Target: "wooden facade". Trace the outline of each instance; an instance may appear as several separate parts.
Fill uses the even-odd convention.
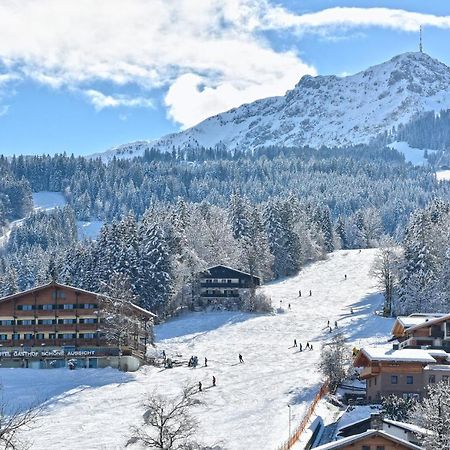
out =
[[[231,303],[238,302],[244,293],[261,285],[261,282],[259,277],[222,265],[217,265],[199,273],[197,279],[197,291],[201,306],[206,306],[210,304],[219,303],[224,304],[228,299]]]
[[[398,342],[393,344],[393,349],[382,354],[377,354],[369,349],[360,351],[354,361],[354,365],[362,368],[360,376],[366,380],[366,397],[369,402],[379,402],[381,398],[392,394],[402,396],[421,398],[426,395],[428,385],[442,381],[449,382],[450,374],[450,315],[414,314],[410,316],[397,318],[391,332]]]
[[[114,356],[118,354],[117,346],[106,340],[102,330],[102,313],[101,300],[98,294],[58,283],[52,282],[48,284],[0,299],[0,357],[4,361],[10,358],[18,357],[37,358],[56,357],[63,354],[72,355],[84,354],[83,350],[99,356]],[[144,333],[143,340],[140,335],[131,343],[128,351],[145,354],[146,339],[151,336],[154,314],[129,303],[129,313],[137,316],[142,320]]]

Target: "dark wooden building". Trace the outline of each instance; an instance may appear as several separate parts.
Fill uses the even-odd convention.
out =
[[[239,270],[223,265],[219,265],[208,268],[198,274],[197,292],[202,306],[206,306],[212,304],[227,304],[238,303],[241,298],[244,294],[257,287],[261,284],[260,278]]]

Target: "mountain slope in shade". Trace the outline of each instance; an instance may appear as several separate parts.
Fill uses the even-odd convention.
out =
[[[154,147],[168,152],[175,147],[211,147],[222,145],[230,149],[240,148],[247,149],[273,145],[288,146],[340,146],[367,143],[382,132],[387,131],[401,123],[406,123],[416,114],[427,111],[438,111],[450,107],[450,67],[424,53],[404,53],[384,63],[347,77],[327,76],[304,76],[295,87],[283,96],[262,99],[214,116],[185,131],[168,135],[153,141],[142,141],[123,145],[110,150],[101,156],[114,156],[123,157],[142,155],[145,149]]]

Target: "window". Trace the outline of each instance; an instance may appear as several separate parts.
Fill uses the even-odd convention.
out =
[[[32,311],[34,309],[34,305],[26,304],[22,305],[18,305],[17,308],[18,310],[27,311]]]
[[[375,376],[374,380],[374,384],[376,387],[377,383],[377,379]]]
[[[56,333],[49,333],[49,339],[56,339]]]
[[[26,340],[30,340],[34,338],[32,337],[34,337],[32,333],[25,333],[24,335],[24,339]]]
[[[95,337],[95,333],[80,333],[79,336],[80,338],[85,339],[94,339]]]
[[[57,292],[55,291],[53,291],[51,295],[51,298],[54,300],[56,300],[57,296]]]
[[[36,322],[34,320],[30,319],[23,319],[21,320],[17,320],[17,325],[32,325]]]
[[[0,341],[4,341],[8,339],[8,338],[7,334],[0,334]]]
[[[376,450],[385,450],[385,446],[381,445],[377,445]]]
[[[52,325],[56,323],[56,320],[54,319],[39,319],[38,322],[38,324],[43,325]]]
[[[65,292],[61,291],[58,291],[58,297],[61,299],[65,299],[66,297]]]
[[[74,333],[60,333],[59,335],[58,333],[58,338],[61,339],[74,339],[76,338],[76,334]]]
[[[370,446],[366,445],[364,445],[360,448],[363,450],[370,450]]]
[[[0,325],[3,326],[9,326],[13,325],[13,320],[0,320]]]
[[[79,307],[79,308],[84,309],[96,309],[98,305],[97,304],[93,304],[89,303],[90,304],[81,304]]]
[[[408,375],[406,378],[406,384],[413,384],[414,380],[413,381],[413,376]]]
[[[44,310],[52,310],[56,309],[55,306],[57,305],[51,304],[42,304],[44,305],[39,305],[38,308]]]
[[[449,383],[449,376],[447,375],[443,375],[442,378],[442,382]]]
[[[430,375],[429,378],[428,382],[431,384],[436,382],[435,375]]]
[[[231,281],[233,280],[229,279],[228,278],[227,283],[231,284],[233,282]]]
[[[59,306],[63,308],[62,309],[66,310],[70,310],[74,309],[74,305],[72,304],[63,304]]]
[[[45,338],[45,337],[44,333],[37,333],[36,336],[36,340],[44,340]]]
[[[20,338],[20,334],[16,333],[15,333],[13,334],[12,335],[12,340],[19,340]]]
[[[58,324],[72,324],[76,323],[76,319],[58,319]]]
[[[392,375],[391,378],[391,384],[398,384],[398,376],[396,375]]]
[[[80,324],[93,324],[97,323],[97,319],[95,318],[80,318],[79,321]]]

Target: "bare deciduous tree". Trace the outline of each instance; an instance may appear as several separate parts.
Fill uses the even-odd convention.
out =
[[[197,396],[198,390],[196,386],[190,386],[184,388],[181,395],[175,398],[166,397],[159,394],[151,394],[144,404],[145,409],[143,426],[136,427],[132,427],[132,436],[127,443],[127,446],[138,442],[146,447],[168,450],[178,450],[199,449],[203,448],[193,438],[198,427],[198,421],[191,415],[190,410],[194,407],[202,403]]]
[[[392,239],[388,238],[383,240],[381,244],[372,268],[371,273],[376,279],[379,286],[383,289],[384,301],[384,315],[391,315],[393,303],[395,282],[398,268],[399,258],[399,251]]]
[[[0,448],[7,450],[21,450],[29,448],[27,442],[21,437],[21,433],[31,428],[32,424],[36,421],[43,409],[39,407],[32,407],[25,410],[18,410],[10,411],[7,404],[2,402],[0,405]]]
[[[345,343],[345,338],[342,334],[338,334],[333,337],[331,342],[323,345],[319,365],[321,372],[328,378],[330,390],[333,391],[345,380],[349,373],[351,361],[351,353],[349,348]]]

